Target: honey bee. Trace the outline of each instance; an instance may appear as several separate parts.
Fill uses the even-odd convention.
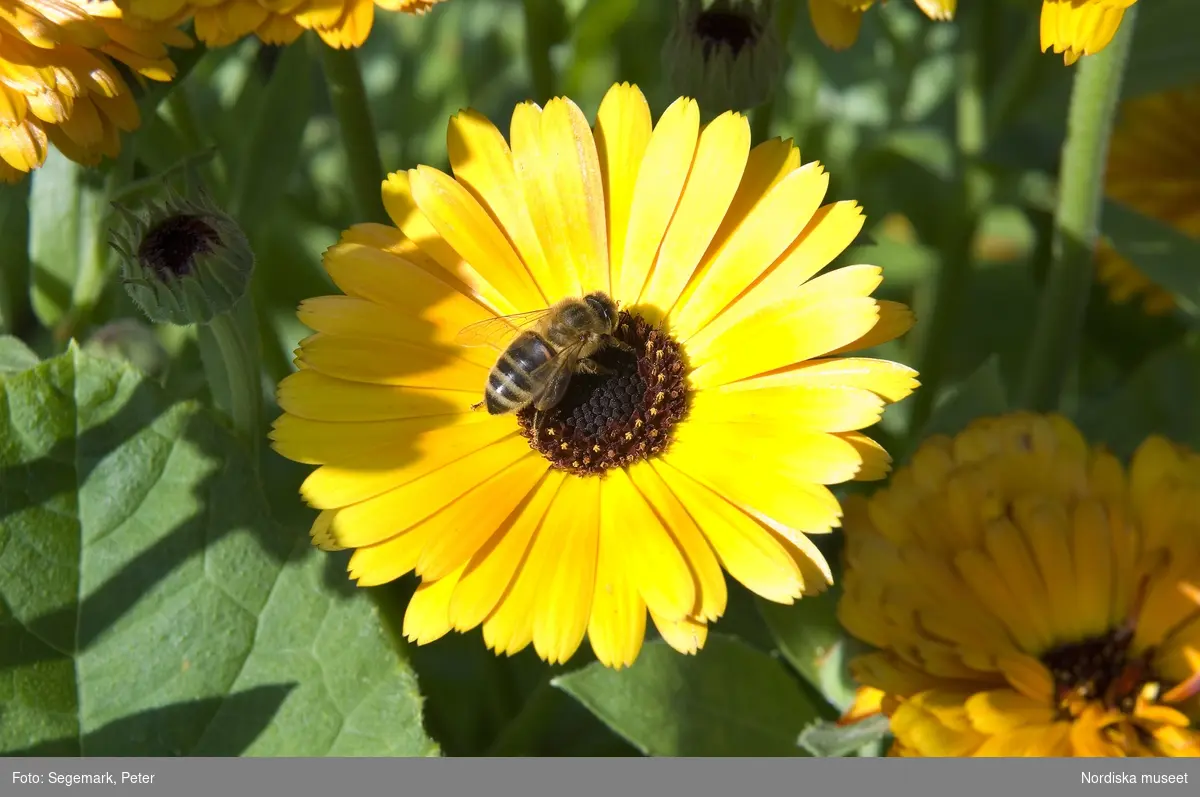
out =
[[[590,357],[608,345],[627,352],[634,348],[614,337],[618,321],[617,303],[605,292],[593,292],[581,297],[566,298],[546,309],[486,319],[466,327],[457,335],[457,343],[466,346],[491,345],[497,347],[508,337],[515,335],[503,350],[489,373],[483,400],[471,406],[476,410],[485,405],[491,415],[514,413],[532,405],[535,409],[534,432],[536,436],[539,416],[561,402],[575,373],[599,374],[610,372]]]

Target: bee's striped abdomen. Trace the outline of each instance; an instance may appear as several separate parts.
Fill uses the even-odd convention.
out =
[[[519,334],[500,357],[489,375],[485,396],[487,412],[494,415],[507,413],[521,408],[532,400],[534,387],[528,375],[553,357],[553,351],[539,335],[528,330]]]

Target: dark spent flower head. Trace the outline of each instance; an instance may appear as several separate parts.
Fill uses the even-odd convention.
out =
[[[143,266],[164,278],[181,276],[192,273],[196,256],[213,251],[220,243],[220,236],[204,216],[183,214],[166,218],[147,231],[138,248],[137,257]]]
[[[680,0],[677,21],[663,49],[664,67],[672,88],[681,94],[695,98],[706,112],[718,114],[726,110],[744,110],[765,102],[773,93],[782,70],[782,49],[772,24],[772,2],[768,0]]]
[[[752,44],[762,32],[762,23],[751,14],[714,7],[695,16],[694,27],[695,34],[704,42],[705,57],[710,57],[715,49],[723,46],[729,48],[736,57],[744,47]]]
[[[122,275],[127,292],[152,322],[180,324],[205,323],[217,315],[229,311],[246,292],[254,266],[254,256],[246,238],[235,221],[217,207],[203,190],[186,190],[184,195],[169,189],[164,199],[149,201],[135,209],[116,202],[114,207],[124,221],[122,228],[113,232],[110,245],[123,256]]]

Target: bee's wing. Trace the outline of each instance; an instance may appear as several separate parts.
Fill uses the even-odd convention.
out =
[[[512,337],[522,330],[534,324],[545,316],[552,308],[543,308],[538,310],[502,316],[491,317],[466,326],[456,335],[455,342],[459,345],[467,347],[489,346],[500,348]]]
[[[576,370],[583,344],[581,342],[563,348],[552,358],[534,370],[530,377],[532,383],[540,386],[532,398],[532,403],[538,411],[545,411],[556,405],[563,399],[572,377]]]

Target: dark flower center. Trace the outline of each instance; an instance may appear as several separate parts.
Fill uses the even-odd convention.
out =
[[[1134,633],[1128,628],[1119,628],[1105,634],[1062,645],[1044,654],[1042,660],[1054,678],[1058,708],[1066,714],[1069,710],[1067,704],[1072,697],[1101,701],[1105,706],[1128,714],[1132,712],[1145,685],[1158,682],[1151,667],[1151,651],[1135,656],[1129,652]]]
[[[732,55],[737,56],[743,48],[754,41],[759,34],[758,25],[750,15],[724,9],[711,9],[698,14],[695,23],[695,33],[703,42],[704,55],[707,59],[718,47],[725,46],[730,48]]]
[[[162,277],[181,277],[191,273],[196,256],[212,251],[220,241],[219,233],[200,215],[176,215],[165,219],[154,226],[144,235],[137,253],[139,261],[146,267]]]
[[[632,353],[608,346],[591,357],[606,372],[595,374],[576,373],[572,378],[564,398],[556,406],[539,415],[530,407],[518,413],[518,422],[531,447],[547,458],[554,467],[580,475],[593,475],[660,454],[670,441],[672,430],[687,411],[686,369],[680,346],[660,328],[651,326],[643,319],[622,310],[614,337],[633,347]]]

